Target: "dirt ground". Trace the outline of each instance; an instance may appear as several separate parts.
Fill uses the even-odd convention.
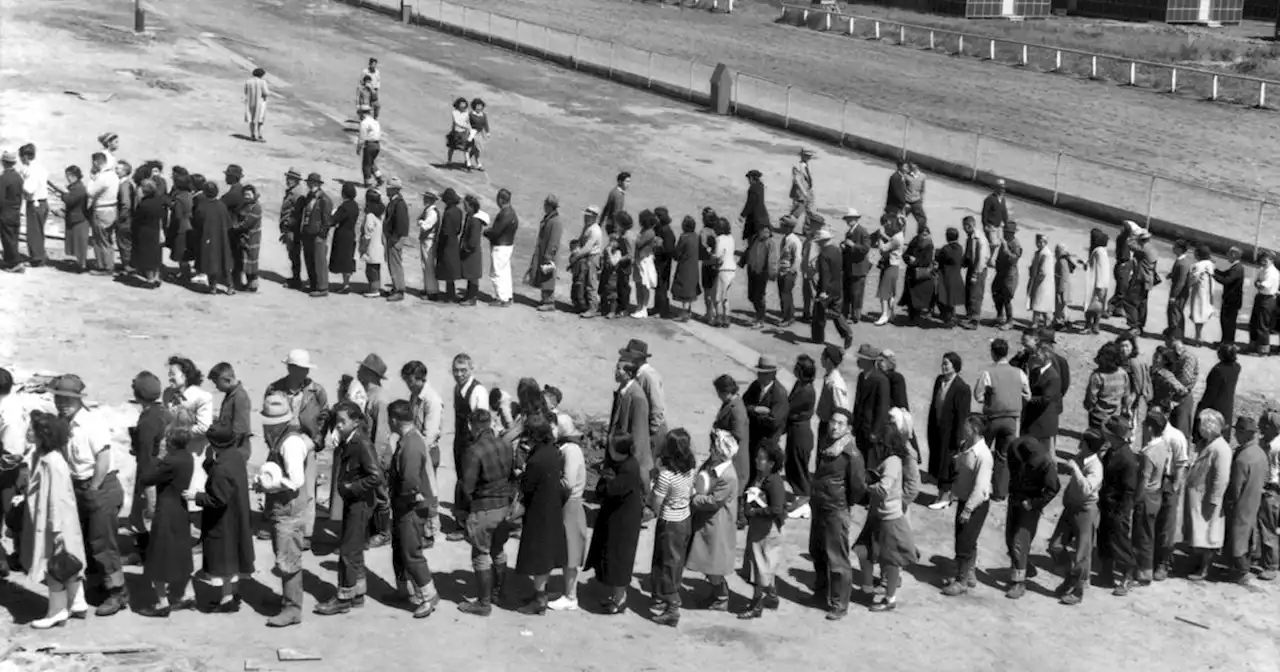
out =
[[[1210,104],[1102,83],[1049,75],[1001,65],[778,25],[779,8],[772,2],[738,1],[733,14],[709,13],[628,0],[510,0],[499,5],[479,0],[453,0],[453,4],[478,8],[607,41],[613,41],[712,65],[723,63],[738,71],[872,108],[898,113],[941,126],[981,133],[1054,154],[1062,150],[1074,156],[1251,197],[1280,196],[1273,148],[1280,147],[1280,132],[1274,114],[1222,104]]]
[[[123,9],[80,0],[53,0],[38,7],[0,0],[5,82],[0,146],[36,141],[47,166],[86,165],[97,134],[112,129],[124,139],[120,155],[136,161],[157,157],[213,176],[231,162],[242,164],[274,217],[288,167],[338,180],[357,177],[349,124],[354,80],[368,55],[382,59],[386,171],[404,177],[407,193],[450,185],[487,198],[500,187],[512,188],[522,221],[514,268],[527,264],[539,201],[548,191],[559,194],[570,231],[581,206],[600,203],[618,169],[635,173],[634,202],[691,214],[707,203],[732,214],[742,201],[742,173],[758,166],[770,187],[769,207],[781,212],[795,139],[430,31],[407,27],[336,3],[232,0],[216,5],[158,2],[149,18],[155,36],[140,40],[113,28],[130,23]],[[944,602],[934,585],[950,571],[951,516],[917,507],[912,516],[923,561],[910,572],[898,612],[881,618],[859,611],[835,626],[805,604],[812,579],[804,523],[787,524],[781,611],[753,624],[691,608],[677,632],[653,625],[633,611],[613,619],[586,613],[523,617],[501,610],[485,622],[462,617],[452,604],[469,594],[467,549],[447,542],[428,553],[446,603],[424,623],[387,604],[395,585],[387,548],[369,554],[371,602],[360,614],[329,619],[308,615],[303,626],[276,632],[261,625],[276,590],[268,544],[259,543],[256,579],[244,588],[250,608],[230,617],[177,614],[162,626],[130,613],[39,634],[22,625],[44,612],[43,589],[20,580],[0,589],[0,634],[16,644],[149,642],[161,650],[136,662],[157,669],[241,670],[245,659],[271,660],[278,646],[317,651],[325,661],[277,665],[298,670],[401,668],[666,670],[709,659],[729,669],[761,664],[779,669],[841,669],[851,657],[886,670],[947,666],[963,669],[1276,670],[1279,625],[1274,586],[1250,591],[1231,585],[1169,581],[1121,600],[1095,588],[1081,608],[1069,611],[1044,595],[1057,581],[1043,574],[1032,597],[1010,603],[996,588],[1004,578],[1002,511],[994,512],[982,539],[982,586],[973,597]],[[77,371],[117,426],[127,424],[128,381],[142,368],[160,371],[167,356],[181,352],[206,369],[219,361],[233,362],[254,397],[283,370],[280,360],[291,347],[307,347],[317,361],[316,378],[330,389],[368,352],[378,352],[395,368],[412,357],[426,362],[437,390],[448,394],[447,363],[460,350],[476,356],[482,381],[511,389],[522,375],[562,388],[569,411],[607,416],[614,353],[632,336],[647,339],[664,376],[671,424],[690,428],[701,448],[717,405],[709,381],[725,371],[745,382],[757,352],[787,361],[819,350],[790,331],[717,330],[652,321],[592,321],[516,308],[448,308],[338,296],[316,301],[279,286],[288,261],[268,235],[263,258],[265,287],[259,294],[214,298],[169,284],[154,292],[47,269],[0,277],[0,342],[0,363],[19,374]],[[939,354],[953,348],[967,360],[966,379],[977,374],[993,330],[956,333],[862,325],[855,338],[898,350],[914,408],[924,409]],[[488,100],[495,133],[487,174],[467,174],[441,169],[447,102],[459,94]],[[852,154],[824,151],[816,165],[819,198],[828,211],[851,205],[870,211],[882,195],[887,166]],[[267,68],[277,99],[272,102],[265,146],[241,141],[240,85],[253,64]],[[1082,249],[1093,223],[1018,202],[1027,245],[1035,232]],[[930,212],[953,225],[980,205],[982,193],[940,179],[930,187]],[[308,603],[333,595],[336,559],[333,555],[306,559]],[[1238,389],[1250,401],[1271,390],[1276,364],[1250,361]],[[1064,338],[1080,380],[1101,338]],[[631,604],[642,605],[653,536],[643,534]],[[1081,429],[1081,382],[1067,398],[1066,429]],[[150,597],[135,567],[128,573],[137,605]],[[1150,331],[1161,329],[1164,294],[1155,293]],[[733,577],[734,609],[745,605],[750,587]],[[1042,550],[1057,508],[1041,529],[1036,562],[1048,568]],[[702,577],[690,577],[688,598],[706,595]],[[599,597],[598,587],[586,585],[584,606]],[[446,492],[453,476],[447,459],[441,474]],[[1173,620],[1177,615],[1205,624],[1208,631]],[[1199,349],[1204,371],[1213,353]]]

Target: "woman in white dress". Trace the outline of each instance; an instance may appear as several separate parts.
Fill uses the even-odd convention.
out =
[[[1033,324],[1039,326],[1047,326],[1055,307],[1054,257],[1048,246],[1047,237],[1042,234],[1037,234],[1035,239],[1036,249],[1030,268],[1027,288],[1029,308],[1033,314]]]
[[[365,271],[368,287],[363,296],[367,298],[381,298],[381,266],[385,255],[383,237],[383,216],[386,209],[378,190],[371,189],[366,192],[365,210],[358,241],[359,258],[365,265]]]
[[[1196,250],[1196,261],[1191,270],[1190,279],[1190,318],[1194,325],[1196,343],[1203,343],[1202,332],[1204,326],[1213,316],[1215,312],[1212,302],[1215,265],[1212,260],[1211,250],[1206,246],[1201,244]]]
[[[726,328],[730,326],[730,319],[728,315],[728,300],[729,290],[735,278],[737,267],[734,256],[735,245],[728,220],[724,218],[718,218],[716,226],[715,248],[713,255],[718,269],[714,293],[714,304],[715,314],[712,319],[711,326]]]
[[[446,164],[452,167],[454,152],[459,151],[463,153],[466,160],[466,167],[470,168],[471,162],[468,153],[474,132],[471,126],[469,106],[465,98],[460,97],[454,101],[451,113],[451,130],[446,136],[447,149],[448,151]]]
[[[1109,241],[1108,236],[1101,229],[1094,228],[1090,234],[1089,252],[1086,275],[1086,295],[1085,299],[1086,329],[1093,334],[1099,333],[1100,319],[1108,304],[1112,278],[1112,269],[1107,248]]]

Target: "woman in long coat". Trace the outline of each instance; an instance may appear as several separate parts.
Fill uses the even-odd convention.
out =
[[[143,181],[141,188],[142,197],[132,210],[131,221],[133,245],[132,262],[135,269],[144,277],[152,288],[160,287],[160,272],[163,267],[163,257],[161,239],[163,226],[166,215],[165,197],[158,193],[156,183],[148,179]]]
[[[344,183],[341,191],[342,201],[334,212],[333,221],[334,226],[328,268],[330,273],[341,274],[343,278],[343,284],[334,291],[338,293],[346,293],[350,291],[350,277],[355,271],[355,254],[358,235],[357,228],[360,211],[359,205],[355,202],[356,192],[355,184]]]
[[[258,191],[253,185],[245,185],[242,192],[245,200],[240,209],[239,215],[240,219],[237,232],[240,237],[240,265],[245,281],[244,289],[249,292],[257,292],[262,235],[262,208]]]
[[[676,244],[674,253],[675,271],[671,291],[672,298],[682,304],[679,321],[688,321],[691,311],[691,303],[696,300],[701,291],[700,283],[701,269],[699,237],[696,232],[696,221],[690,216],[685,216],[681,225],[682,232]]]
[[[741,450],[735,451],[734,466],[738,473],[745,474],[750,473],[750,464],[749,451],[745,449],[749,443],[749,421],[747,411],[737,383],[731,376],[725,374],[718,377],[714,382],[714,388],[722,404],[713,422],[712,431],[721,430],[726,431],[734,439]]]
[[[907,308],[909,317],[912,321],[928,316],[934,298],[935,288],[933,269],[935,250],[928,228],[922,225],[907,247],[903,257],[906,268],[905,288],[900,302]]]
[[[1201,448],[1197,452],[1186,477],[1183,536],[1190,548],[1192,568],[1188,578],[1194,581],[1204,581],[1215,552],[1223,546],[1226,528],[1224,502],[1229,483],[1232,460],[1232,450],[1223,434],[1225,426],[1221,415],[1216,410],[1206,409],[1197,414],[1197,431]]]
[[[1188,315],[1194,326],[1196,343],[1203,343],[1202,332],[1204,325],[1216,313],[1212,302],[1214,281],[1216,268],[1212,260],[1211,250],[1206,245],[1199,245],[1196,250],[1196,262],[1192,267],[1189,280],[1190,288],[1189,306]]]
[[[202,571],[210,583],[221,587],[221,600],[212,609],[218,612],[233,612],[239,610],[240,600],[235,588],[239,578],[253,574],[255,558],[250,518],[249,487],[245,452],[235,448],[234,432],[229,423],[219,420],[212,425],[207,434],[210,449],[204,463],[207,479],[204,491],[195,494],[195,503],[201,506]]]
[[[165,439],[166,446],[164,458],[151,461],[148,468],[138,474],[137,487],[156,487],[155,512],[151,525],[144,566],[144,575],[154,588],[157,600],[154,605],[136,610],[142,616],[167,618],[172,609],[191,609],[194,605],[192,586],[190,581],[193,569],[188,508],[183,492],[190,488],[195,463],[188,447],[192,435],[185,428],[170,432]],[[178,588],[174,592],[181,597],[178,603],[170,607],[170,588]]]
[[[730,592],[724,577],[734,572],[737,511],[741,493],[734,459],[736,455],[748,452],[724,430],[714,430],[712,436],[711,454],[701,468],[695,480],[694,494],[690,506],[693,519],[691,544],[686,564],[686,570],[704,574],[713,588],[706,608],[715,611],[727,611]]]
[[[1056,367],[1044,367],[1048,360],[1044,352],[1036,352],[1030,359],[1031,374],[1029,383],[1031,396],[1024,406],[1021,425],[1021,433],[1036,438],[1052,449],[1052,441],[1058,433],[1062,395],[1062,380]]]
[[[233,224],[233,219],[226,206],[217,198],[218,188],[214,182],[206,182],[203,188],[204,197],[194,211],[194,220],[193,229],[199,232],[199,251],[196,261],[196,272],[205,275],[212,293],[232,294],[233,252],[230,246],[229,234]]]
[[[1206,377],[1204,392],[1196,408],[1197,417],[1204,409],[1214,409],[1223,417],[1223,434],[1229,439],[1231,434],[1230,430],[1234,419],[1234,407],[1238,380],[1242,366],[1237,362],[1239,346],[1233,343],[1221,345],[1218,349],[1218,363],[1211,368]]]
[[[193,198],[191,178],[181,167],[175,166],[173,173],[173,188],[169,201],[170,205],[168,226],[166,230],[166,246],[170,251],[170,260],[179,264],[179,280],[186,281],[190,276],[190,254],[189,239],[192,226],[193,206]]]
[[[456,291],[456,282],[463,278],[461,256],[461,237],[466,220],[466,216],[461,207],[461,200],[454,189],[450,188],[443,192],[441,199],[445,206],[439,229],[436,251],[436,271],[437,281],[445,283],[444,302],[452,302],[457,300]]]
[[[937,300],[943,317],[949,325],[956,325],[956,309],[965,305],[966,295],[963,267],[964,249],[959,242],[960,232],[953,227],[949,227],[945,234],[947,243],[936,252],[935,259],[938,271]]]
[[[561,484],[562,470],[560,455],[551,425],[546,416],[540,412],[525,416],[522,439],[530,452],[520,480],[520,494],[524,509],[521,539],[515,567],[517,573],[532,576],[535,592],[534,598],[519,608],[520,613],[539,615],[545,613],[548,603],[546,587],[551,570],[566,566],[567,552]]]
[[[475,303],[479,282],[483,274],[483,233],[487,218],[480,210],[478,199],[469,194],[465,199],[467,215],[464,227],[461,232],[460,247],[461,277],[467,281],[465,303]]]
[[[1035,240],[1036,250],[1031,261],[1027,288],[1028,306],[1033,313],[1032,322],[1037,325],[1047,325],[1054,310],[1054,293],[1055,285],[1054,260],[1046,237],[1042,234],[1036,234]]]
[[[1072,274],[1076,271],[1076,259],[1069,253],[1064,245],[1059,244],[1055,247],[1054,284],[1054,308],[1053,323],[1056,328],[1066,328],[1071,325],[1065,314],[1074,298]]]
[[[535,250],[530,259],[530,266],[527,274],[533,284],[541,290],[542,304],[554,306],[553,299],[558,272],[557,259],[563,233],[563,228],[558,211],[558,201],[548,198],[544,206],[544,215],[539,226]]]
[[[46,629],[61,625],[71,617],[83,618],[88,610],[83,589],[83,570],[87,563],[75,492],[68,464],[64,456],[70,436],[70,424],[53,414],[35,410],[31,415],[30,430],[35,442],[33,461],[25,492],[26,517],[21,546],[22,564],[27,570],[28,580],[37,585],[45,581],[49,590],[47,617],[31,622],[31,628]],[[64,552],[79,562],[81,569],[72,576],[63,577],[66,583],[57,581],[48,573],[50,560]]]
[[[381,265],[385,255],[383,237],[383,217],[385,209],[378,191],[371,189],[366,192],[365,212],[360,229],[358,248],[360,259],[365,265],[367,283],[366,298],[379,298],[381,285]]]
[[[1005,225],[1003,240],[996,240],[992,246],[995,274],[992,284],[992,297],[997,311],[997,325],[1006,329],[1013,322],[1013,302],[1019,282],[1018,262],[1022,254],[1022,249],[1016,238],[1017,225],[1013,220]]]
[[[626,589],[630,583],[637,550],[644,508],[644,489],[639,463],[633,453],[633,442],[628,437],[615,439],[609,447],[604,469],[597,484],[597,494],[602,498],[587,558],[586,567],[594,570],[598,581],[610,589],[610,593],[601,606],[607,614],[620,614],[625,606]]]
[[[956,477],[955,456],[964,450],[964,423],[970,412],[972,396],[970,387],[959,375],[962,369],[962,359],[955,352],[947,352],[942,357],[940,375],[935,379],[927,423],[927,437],[929,449],[927,472],[936,482],[938,487],[938,499],[929,507],[936,510],[946,508],[952,500],[951,489]]]
[[[794,370],[796,381],[789,394],[789,410],[786,429],[785,474],[786,482],[791,486],[792,492],[798,499],[797,507],[806,504],[809,496],[810,469],[808,465],[815,446],[815,439],[812,423],[816,408],[817,398],[814,386],[816,375],[816,365],[809,355],[799,355]]]

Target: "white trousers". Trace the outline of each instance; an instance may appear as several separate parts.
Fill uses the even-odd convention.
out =
[[[500,301],[511,301],[513,297],[513,290],[511,272],[511,258],[514,249],[514,245],[493,245],[491,249],[491,264],[490,279],[494,289],[495,297]]]

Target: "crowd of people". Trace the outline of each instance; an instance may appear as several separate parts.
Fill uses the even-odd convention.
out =
[[[73,373],[48,381],[51,406],[19,393],[10,373],[0,368],[0,504],[16,548],[2,568],[25,568],[29,580],[49,586],[49,612],[31,626],[48,629],[87,615],[110,616],[130,605],[122,566],[137,560],[154,593],[141,615],[162,618],[184,608],[224,614],[241,608],[239,585],[255,572],[250,499],[259,495],[281,585],[281,607],[268,626],[299,624],[303,611],[302,558],[316,532],[318,461],[325,450],[332,458],[328,519],[337,526],[337,592],[313,609],[319,615],[340,615],[364,604],[367,583],[366,550],[390,544],[400,599],[416,619],[430,617],[439,603],[427,556],[439,537],[471,545],[474,599],[458,605],[463,613],[484,617],[503,604],[528,615],[578,608],[579,573],[590,569],[603,589],[602,613],[621,613],[626,604],[642,528],[655,519],[649,615],[657,624],[679,624],[684,573],[703,573],[712,588],[696,604],[711,611],[727,611],[740,529],[745,531],[743,570],[755,591],[739,618],[752,620],[777,607],[783,526],[808,518],[814,605],[837,621],[857,602],[878,613],[898,608],[902,573],[921,557],[910,523],[926,479],[938,485],[927,511],[955,510],[953,576],[939,586],[946,596],[974,591],[978,543],[993,502],[1005,505],[1008,598],[1022,598],[1037,572],[1029,552],[1045,509],[1061,492],[1063,509],[1049,542],[1063,604],[1079,604],[1089,584],[1096,550],[1098,580],[1119,597],[1174,573],[1179,505],[1186,558],[1178,570],[1190,581],[1205,581],[1219,552],[1229,581],[1273,580],[1280,565],[1280,405],[1272,403],[1258,418],[1235,414],[1236,347],[1225,345],[1198,404],[1189,396],[1198,375],[1196,360],[1172,329],[1147,365],[1132,332],[1100,348],[1084,394],[1089,424],[1073,457],[1054,457],[1070,366],[1053,350],[1053,331],[1028,329],[1016,354],[1003,338],[991,342],[991,364],[966,383],[961,356],[946,352],[929,398],[925,461],[894,354],[865,343],[856,350],[858,374],[851,385],[840,371],[846,350],[827,344],[818,362],[803,354],[794,363],[795,386],[786,390],[773,357],[762,356],[746,391],[727,373],[712,381],[721,406],[710,429],[710,457],[697,465],[689,429],[668,427],[662,379],[643,340],[633,339],[619,353],[608,426],[587,436],[561,407],[561,390],[522,377],[512,395],[477,381],[469,354],[454,357],[452,462],[457,475],[450,518],[440,514],[448,494],[438,486],[446,406],[420,361],[407,362],[399,371],[410,397],[392,400],[385,360],[372,353],[341,379],[332,405],[305,349],[288,353],[285,376],[267,386],[259,413],[267,459],[254,478],[249,475],[252,402],[230,363],[218,363],[206,375],[187,357],[170,357],[165,378],[143,371],[131,383],[140,414],[129,433],[137,477],[133,493],[123,491],[109,427],[86,402],[86,383]],[[137,556],[123,556],[115,525],[127,496]],[[192,577],[218,588],[216,602],[195,604]],[[198,521],[201,567],[195,572],[189,519]],[[531,578],[533,593],[517,596],[511,572]],[[866,522],[853,537],[854,509],[866,508]],[[512,537],[520,539],[513,568],[504,551]],[[564,574],[559,596],[551,599],[550,575]],[[599,475],[593,498],[586,493],[589,469]],[[587,526],[587,501],[598,507],[593,530]],[[217,405],[202,378],[224,396]]]

